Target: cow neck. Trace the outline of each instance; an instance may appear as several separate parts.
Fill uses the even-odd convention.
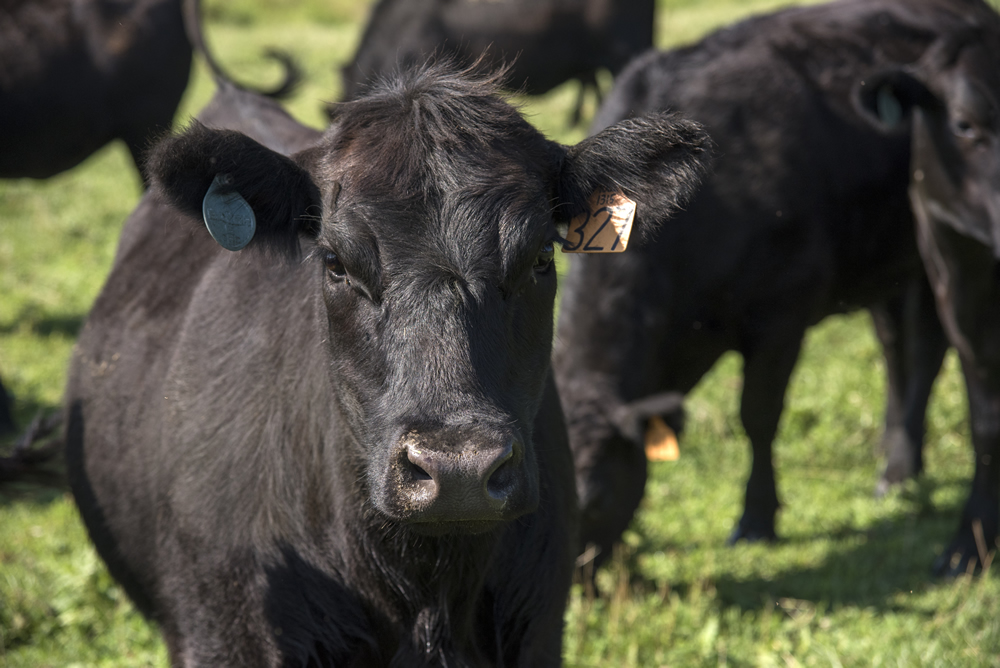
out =
[[[424,536],[390,522],[373,511],[354,532],[348,566],[352,582],[360,587],[371,617],[376,623],[376,632],[399,646],[393,665],[466,665],[462,658],[477,657],[477,628],[487,628],[491,639],[495,637],[491,599],[484,585],[490,573],[501,531],[478,535]],[[471,660],[469,664],[479,664],[480,660]]]

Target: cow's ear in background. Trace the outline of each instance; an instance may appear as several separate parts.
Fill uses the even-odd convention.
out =
[[[908,132],[913,108],[918,105],[927,111],[943,108],[941,104],[930,90],[912,73],[904,69],[894,69],[881,72],[858,81],[854,87],[853,102],[858,113],[882,132]]]
[[[238,132],[210,129],[195,121],[184,133],[163,139],[153,149],[148,164],[154,187],[179,209],[205,222],[213,237],[227,249],[236,250],[245,246],[295,256],[299,251],[298,234],[316,234],[319,214],[319,193],[308,171],[295,160],[275,152]]]
[[[637,203],[635,230],[643,237],[685,203],[698,186],[707,169],[712,150],[711,140],[700,125],[670,113],[662,113],[623,120],[582,141],[567,151],[560,176],[558,195],[560,220],[566,221],[585,212],[589,198],[596,191],[619,191]]]
[[[659,418],[676,434],[680,434],[684,428],[685,414],[682,394],[675,392],[664,392],[612,408],[610,412],[612,421],[623,437],[641,447],[644,442],[650,419]]]

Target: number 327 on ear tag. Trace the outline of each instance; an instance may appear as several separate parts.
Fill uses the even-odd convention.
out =
[[[620,192],[604,191],[595,191],[588,200],[588,211],[572,219],[570,223],[566,243],[561,247],[564,253],[599,253],[622,252],[627,246],[637,204]]]
[[[225,188],[229,183],[229,176],[221,173],[216,175],[204,197],[202,211],[205,224],[212,237],[224,248],[231,251],[236,251],[245,247],[252,239],[255,233],[256,225],[255,216],[251,207],[237,191]]]

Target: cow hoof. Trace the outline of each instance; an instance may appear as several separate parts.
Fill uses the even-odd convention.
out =
[[[899,482],[893,482],[888,480],[883,476],[876,485],[874,492],[874,497],[877,499],[881,499],[887,494],[896,486],[900,484]]]
[[[994,545],[993,541],[988,543],[984,541],[982,547],[978,546],[972,535],[964,538],[957,538],[937,558],[932,567],[932,573],[934,577],[951,579],[963,575],[972,575],[982,570],[984,563],[988,566],[995,553],[989,550],[985,545]]]
[[[981,565],[978,553],[974,548],[971,552],[962,548],[956,547],[944,551],[935,561],[932,567],[932,575],[937,578],[953,579],[964,574],[972,575],[979,570]]]
[[[767,542],[777,542],[777,536],[773,527],[754,527],[741,522],[734,530],[727,540],[727,545],[732,546],[742,541],[750,543]]]
[[[916,477],[919,472],[920,466],[915,460],[910,447],[904,452],[899,452],[905,447],[898,444],[894,447],[889,447],[888,458],[882,474],[876,486],[875,493],[876,498],[881,498],[893,488],[907,481]]]

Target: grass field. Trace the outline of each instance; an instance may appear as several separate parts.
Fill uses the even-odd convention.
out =
[[[929,579],[930,563],[954,531],[972,470],[963,387],[952,355],[935,388],[928,425],[927,475],[878,501],[872,495],[880,462],[876,452],[884,394],[883,363],[865,314],[831,318],[810,333],[790,390],[775,453],[783,509],[779,516],[780,544],[723,546],[740,512],[750,450],[737,418],[740,358],[725,356],[690,397],[688,427],[678,462],[653,464],[643,506],[613,564],[598,574],[599,597],[575,587],[566,617],[565,660],[570,667],[759,666],[1000,666],[1000,579],[993,572],[941,582]],[[39,410],[57,407],[74,338],[108,271],[122,223],[137,201],[141,190],[123,147],[113,144],[73,171],[46,181],[0,181],[0,374],[16,397],[16,415],[23,425]],[[70,497],[62,491],[21,490],[0,497],[0,667],[167,666],[166,654],[157,634],[134,610],[91,549]],[[365,17],[365,5],[347,0],[208,0],[208,39],[221,59],[240,80],[266,83],[279,77],[274,66],[258,58],[262,46],[279,46],[293,53],[304,65],[307,81],[287,106],[304,123],[321,126],[320,104],[339,95],[333,69],[352,54]],[[662,0],[658,20],[660,46],[682,43],[746,14],[786,4],[778,0]],[[576,89],[569,84],[544,97],[524,100],[525,111],[549,136],[574,143],[585,131],[565,127]],[[200,63],[177,119],[183,123],[209,99],[213,87]]]

